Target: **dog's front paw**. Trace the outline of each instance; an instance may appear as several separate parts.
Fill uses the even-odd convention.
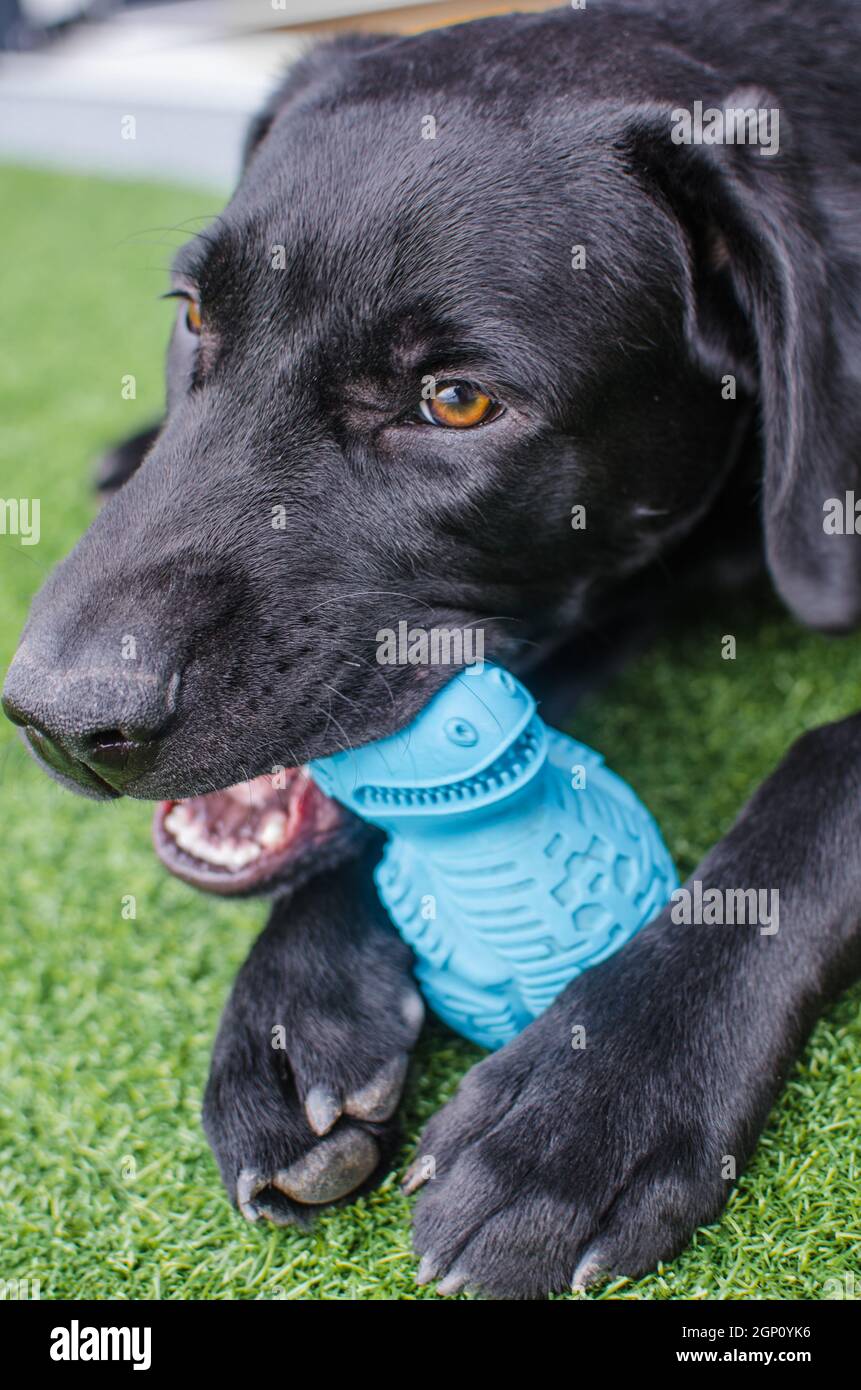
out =
[[[394,1119],[407,1069],[408,1056],[404,1049],[382,1063],[365,1048],[364,1066],[355,1053],[339,1082],[337,1064],[328,1058],[323,1081],[305,1088],[295,1080],[288,1056],[279,1063],[259,1055],[259,1063],[248,1067],[231,1061],[214,1064],[204,1100],[204,1125],[230,1196],[242,1214],[252,1222],[264,1217],[276,1224],[306,1224],[311,1208],[334,1202],[365,1188],[384,1166],[397,1140]],[[361,1051],[361,1037],[357,1034],[354,1053]]]
[[[384,1172],[397,1140],[395,1116],[407,1072],[409,1055],[421,1028],[425,1009],[410,974],[411,956],[387,924],[361,918],[355,895],[350,896],[351,922],[343,922],[339,894],[311,889],[293,904],[275,909],[272,920],[239,975],[221,1023],[204,1102],[204,1125],[230,1196],[248,1220],[266,1218],[277,1224],[306,1223],[312,1209],[361,1191]]]
[[[719,1040],[711,1039],[711,1056],[702,1056],[684,1019],[674,1017],[665,997],[627,999],[628,1008],[614,1009],[595,971],[576,982],[554,1006],[511,1044],[471,1069],[454,1098],[430,1122],[404,1186],[408,1192],[425,1185],[414,1220],[414,1242],[421,1259],[419,1283],[437,1282],[443,1295],[474,1288],[496,1296],[534,1297],[589,1284],[611,1274],[640,1276],[683,1249],[697,1226],[715,1218],[729,1193],[724,1155],[740,1155],[741,1143],[732,1140],[728,1087],[720,1087]]]

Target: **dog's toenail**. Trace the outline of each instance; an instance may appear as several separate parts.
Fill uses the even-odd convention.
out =
[[[321,1137],[327,1134],[339,1117],[341,1108],[335,1096],[323,1086],[314,1086],[309,1091],[305,1099],[305,1110],[309,1125],[314,1132]]]
[[[408,1196],[420,1188],[427,1179],[427,1174],[424,1170],[424,1161],[420,1158],[414,1161],[408,1168],[401,1183],[402,1192]]]
[[[447,1275],[437,1286],[436,1293],[442,1296],[450,1296],[459,1293],[465,1287],[467,1280],[466,1274],[458,1270],[454,1270]]]
[[[274,1186],[297,1202],[314,1205],[330,1202],[346,1195],[362,1184],[373,1172],[379,1160],[379,1152],[373,1137],[359,1129],[341,1129],[325,1138],[288,1169],[278,1173],[272,1180]]]
[[[413,1035],[417,1038],[423,1026],[425,1017],[425,1008],[421,997],[417,991],[410,991],[402,998],[401,1011],[403,1020]]]
[[[237,1179],[236,1188],[236,1199],[239,1210],[246,1219],[255,1223],[260,1218],[260,1212],[252,1199],[266,1186],[265,1179],[255,1170],[246,1168],[241,1171]]]
[[[422,1256],[416,1276],[416,1283],[419,1285],[424,1285],[429,1283],[438,1276],[439,1272],[438,1262],[436,1256],[431,1253]]]
[[[408,1066],[408,1057],[404,1054],[392,1059],[381,1068],[366,1086],[356,1091],[345,1100],[344,1109],[347,1114],[370,1121],[383,1121],[391,1117],[397,1107]]]
[[[298,1224],[294,1206],[282,1193],[270,1185],[265,1190],[257,1199],[256,1204],[259,1214],[273,1225],[281,1227]]]
[[[585,1292],[588,1286],[598,1280],[604,1271],[603,1270],[601,1261],[593,1248],[586,1252],[575,1270],[571,1283],[572,1292],[581,1293]]]

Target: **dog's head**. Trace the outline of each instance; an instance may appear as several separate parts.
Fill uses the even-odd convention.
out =
[[[581,617],[604,587],[637,570],[694,526],[722,486],[758,395],[766,434],[766,503],[777,579],[803,616],[822,617],[814,563],[795,564],[786,536],[810,424],[786,374],[799,358],[805,304],[793,277],[815,287],[816,275],[790,263],[772,214],[788,196],[782,175],[751,154],[673,148],[664,109],[612,98],[564,15],[489,21],[411,39],[355,41],[319,49],[295,70],[254,128],[241,185],[222,216],[178,255],[173,286],[179,304],[168,357],[168,418],[148,456],[39,593],[6,685],[5,704],[44,763],[68,785],[96,796],[167,798],[157,829],[163,853],[191,879],[232,892],[274,881],[302,853],[338,834],[339,817],[295,770],[311,758],[378,737],[405,723],[454,670],[446,661],[424,662],[409,633],[448,633],[454,644],[480,632],[485,654],[517,668]],[[767,218],[748,191],[753,180],[767,180]],[[721,387],[728,373],[738,381],[734,400]],[[805,248],[820,257],[809,228]]]

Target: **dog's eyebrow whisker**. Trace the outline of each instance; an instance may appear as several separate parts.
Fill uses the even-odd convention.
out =
[[[179,228],[160,227],[142,229],[119,239],[113,244],[115,249],[127,246],[164,246],[176,252],[187,242],[188,233]],[[176,231],[176,240],[167,240],[167,234]]]
[[[173,271],[173,262],[154,264],[150,263],[129,267],[128,272],[129,275],[150,275],[157,274],[162,277],[168,277],[172,275]]]
[[[212,252],[217,251],[225,245],[225,235],[220,239],[207,229],[200,229],[192,233],[191,240],[186,240],[178,250],[174,262],[174,271],[192,280],[199,280]],[[222,222],[224,220],[217,217],[216,221]]]
[[[154,246],[167,247],[174,250],[177,250],[177,244],[163,239],[149,237],[145,239],[137,234],[126,238],[117,245]]]
[[[116,245],[123,245],[138,241],[145,237],[156,233],[161,234],[175,233],[186,240],[189,234],[188,223],[195,221],[202,221],[208,224],[225,220],[218,213],[209,215],[197,215],[175,224],[157,225],[140,229],[119,240]],[[205,228],[191,233],[193,237],[215,244],[215,239]]]
[[[208,224],[215,222],[223,222],[223,217],[217,213],[203,214],[194,215],[175,224],[169,229],[181,231],[188,227],[190,223],[201,222]],[[192,233],[198,235],[203,235],[203,233]]]
[[[192,233],[193,239],[191,245],[193,246],[195,242],[200,241],[213,248],[217,246],[217,239],[213,236],[205,229],[199,229]]]

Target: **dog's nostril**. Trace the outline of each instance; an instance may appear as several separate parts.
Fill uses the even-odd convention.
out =
[[[119,728],[100,730],[88,736],[87,742],[92,749],[96,750],[105,747],[112,747],[116,745],[127,745],[145,740],[136,739],[133,735]]]
[[[122,773],[128,777],[142,773],[152,766],[158,751],[158,737],[146,739],[130,736],[129,732],[119,728],[96,731],[87,737],[85,747],[82,751],[84,761],[97,772]]]

